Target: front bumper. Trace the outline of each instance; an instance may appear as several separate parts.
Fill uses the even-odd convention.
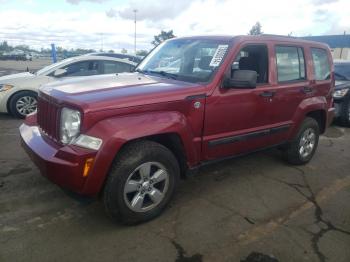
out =
[[[61,187],[77,193],[83,193],[83,190],[86,179],[83,175],[83,171],[85,163],[88,158],[94,158],[97,152],[73,146],[60,146],[45,138],[40,132],[38,126],[31,126],[24,123],[20,127],[21,142],[22,146],[39,169],[42,175]]]
[[[9,96],[7,92],[6,91],[4,92],[0,92],[0,112],[3,113],[8,113],[7,106],[8,98]]]
[[[327,120],[326,127],[329,127],[332,123],[334,119],[335,115],[336,108],[334,107],[332,107],[328,109],[327,114]]]
[[[345,97],[342,98],[334,99],[335,115],[336,118],[340,117],[343,109],[344,102],[346,102]]]

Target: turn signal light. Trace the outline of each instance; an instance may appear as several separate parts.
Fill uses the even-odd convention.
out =
[[[83,177],[86,177],[88,174],[90,169],[91,169],[94,159],[95,158],[88,158],[86,161],[84,166]]]

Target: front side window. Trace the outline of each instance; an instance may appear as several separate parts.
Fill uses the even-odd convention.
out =
[[[257,84],[268,83],[268,51],[267,46],[262,44],[260,45],[251,44],[241,49],[233,62],[231,66],[231,78],[235,70],[249,70],[257,72]]]
[[[225,40],[192,39],[175,39],[166,42],[160,45],[149,55],[143,60],[136,70],[137,71],[145,73],[154,74],[179,80],[193,82],[208,82],[220,66],[225,58],[229,47],[230,42]]]
[[[311,48],[311,50],[313,62],[315,76],[315,80],[325,80],[330,79],[330,65],[328,60],[328,56],[326,50],[317,48]]]
[[[278,82],[293,81],[298,81],[306,79],[304,54],[302,48],[298,47],[288,46],[276,46],[275,50],[276,54],[276,62],[277,66]]]
[[[98,61],[82,61],[84,62],[79,62],[71,64],[63,68],[66,69],[66,73],[64,75],[65,77],[78,76],[88,76],[95,75],[99,73],[99,65]]]

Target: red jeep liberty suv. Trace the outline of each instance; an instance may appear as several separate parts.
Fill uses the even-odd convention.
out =
[[[43,175],[62,187],[83,195],[101,196],[107,211],[113,219],[129,224],[148,220],[160,214],[172,197],[179,178],[207,163],[279,145],[287,162],[298,165],[308,163],[316,151],[319,138],[333,119],[334,112],[332,94],[334,87],[333,62],[329,48],[323,44],[286,37],[262,35],[258,36],[209,36],[177,38],[166,41],[153,50],[140,64],[134,73],[113,74],[58,81],[45,86],[39,91],[37,113],[30,115],[20,129],[22,144]]]

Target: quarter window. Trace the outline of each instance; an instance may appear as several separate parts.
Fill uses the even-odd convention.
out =
[[[304,54],[302,48],[298,47],[284,46],[276,46],[276,60],[277,66],[278,82],[293,81],[303,80],[306,79]]]
[[[326,50],[317,48],[311,48],[313,63],[315,75],[315,80],[325,80],[330,79],[330,65],[328,60],[328,56]]]

